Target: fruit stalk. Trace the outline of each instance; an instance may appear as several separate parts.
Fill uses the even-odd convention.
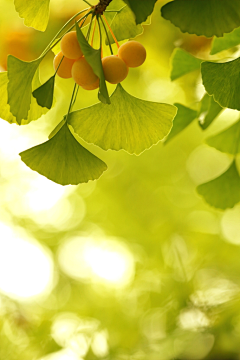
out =
[[[113,0],[100,0],[98,4],[95,7],[95,14],[97,14],[102,15],[108,6],[111,2]]]

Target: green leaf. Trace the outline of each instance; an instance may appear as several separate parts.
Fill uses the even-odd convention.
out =
[[[240,179],[239,174],[237,170],[235,160],[231,165],[226,172],[225,172],[220,176],[210,181],[200,185],[197,187],[197,191],[205,200],[208,204],[212,206],[223,210],[225,209],[234,207],[240,200]]]
[[[105,150],[111,149],[117,151],[123,149],[132,154],[139,154],[164,138],[169,132],[172,126],[172,121],[176,114],[177,109],[173,105],[150,102],[138,99],[127,93],[119,83],[111,98],[111,105],[107,106],[99,103],[88,108],[70,113],[69,118],[69,122],[73,127],[75,132],[88,143],[93,143]]]
[[[127,39],[134,38],[139,35],[143,33],[143,29],[142,25],[136,25],[135,19],[134,15],[128,6],[124,6],[118,13],[117,12],[113,19],[111,24],[111,28],[118,41],[126,40]],[[114,43],[114,40],[109,30],[108,32],[108,36],[111,44]],[[106,38],[106,44],[108,44],[108,40]]]
[[[206,90],[209,95],[213,95],[215,100],[223,107],[240,110],[240,95],[239,97],[240,89],[240,58],[224,63],[203,62],[201,65],[203,84]]]
[[[0,118],[4,119],[10,123],[14,123],[18,124],[15,117],[14,117],[10,111],[10,107],[8,103],[7,91],[8,79],[7,72],[0,72]],[[28,116],[26,120],[21,120],[20,124],[18,125],[24,125],[30,123],[31,121],[39,119],[40,117],[48,112],[48,109],[40,107],[37,103],[35,98],[31,97],[31,102],[30,109],[28,113]],[[37,71],[34,77],[33,82],[33,88],[38,88],[41,84],[39,80],[39,75],[38,71]]]
[[[200,71],[200,67],[202,60],[196,58],[190,54],[183,50],[179,48],[176,48],[173,52],[171,60],[172,67],[171,72],[171,81],[173,81],[188,73],[199,69]]]
[[[41,58],[31,62],[26,62],[19,59],[9,54],[8,59],[8,77],[9,81],[8,86],[8,104],[10,105],[10,109],[11,113],[15,116],[18,124],[21,124],[21,120],[28,118],[28,112],[30,108],[31,101],[32,87],[32,82],[37,69],[42,59]]]
[[[137,25],[142,23],[147,20],[148,16],[151,15],[154,9],[155,3],[158,1],[156,0],[124,0],[124,1],[131,9],[135,15],[136,19],[136,23]]]
[[[230,33],[222,35],[224,36],[220,38],[215,37],[213,40],[212,44],[211,53],[213,55],[224,50],[230,49],[231,48],[240,44],[240,27]]]
[[[223,0],[176,0],[168,3],[162,7],[161,13],[164,18],[171,21],[174,25],[180,28],[182,32],[187,32],[191,34],[202,35],[209,37],[215,36],[220,37],[225,33],[229,33],[234,29],[240,26],[240,0],[233,0],[229,1]]]
[[[225,130],[217,134],[206,139],[206,143],[210,146],[211,146],[222,152],[227,153],[234,155],[238,153],[240,153],[240,121],[229,127]]]
[[[20,17],[24,19],[24,24],[27,26],[35,28],[36,30],[45,31],[48,24],[49,16],[49,8],[50,0],[14,0],[15,8],[17,12],[18,12]]]
[[[54,75],[46,82],[38,88],[32,92],[34,98],[35,97],[37,101],[37,102],[41,107],[45,107],[49,109],[51,109],[51,108],[53,104],[54,86],[55,84],[55,75]]]
[[[64,116],[63,120],[57,125],[49,135],[48,138],[49,140],[53,137],[55,136],[65,123],[66,121],[66,116]]]
[[[199,123],[200,127],[204,130],[208,128],[211,124],[221,112],[223,109],[216,101],[215,103],[213,96],[210,96],[206,93],[203,98],[201,102],[201,108],[198,116],[199,118]]]
[[[69,130],[67,123],[55,134],[51,139],[44,143],[20,153],[21,158],[24,163],[33,170],[53,181],[62,185],[76,185],[80,183],[85,183],[91,180],[98,179],[107,168],[106,164],[83,147],[75,138]]]
[[[103,70],[102,66],[101,53],[101,46],[98,50],[94,49],[89,45],[82,32],[78,26],[76,26],[76,29],[78,41],[84,55],[88,63],[89,63],[93,70],[96,76],[98,76],[100,80],[100,83],[98,96],[99,100],[105,104],[111,104],[107,88]]]
[[[177,104],[173,104],[178,108],[178,110],[177,114],[173,122],[173,126],[171,131],[166,140],[164,143],[166,144],[167,143],[173,138],[186,128],[187,126],[191,124],[194,119],[196,119],[198,113],[196,111],[184,106],[181,104],[175,103]]]

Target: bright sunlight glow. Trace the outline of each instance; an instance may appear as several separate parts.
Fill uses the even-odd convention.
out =
[[[53,271],[53,261],[51,255],[39,244],[22,233],[20,235],[13,232],[11,228],[0,222],[0,231],[1,235],[0,242],[0,291],[13,298],[19,300],[26,300],[29,298],[35,297],[51,289],[52,285]]]
[[[77,237],[65,242],[61,247],[59,251],[59,261],[62,268],[69,276],[80,279],[100,282],[107,285],[122,286],[130,282],[134,273],[134,260],[132,255],[128,248],[123,243],[116,239],[96,238],[97,239],[81,237]]]

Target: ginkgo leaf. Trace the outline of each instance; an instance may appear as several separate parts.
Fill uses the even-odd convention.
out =
[[[51,108],[53,104],[54,89],[55,81],[55,75],[54,75],[46,82],[38,88],[32,92],[34,98],[35,97],[37,101],[37,102],[40,106],[45,107],[49,109],[51,109]]]
[[[231,33],[224,34],[223,37],[219,38],[216,37],[213,39],[211,51],[211,55],[213,55],[224,50],[230,49],[231,48],[240,44],[240,27],[231,32]]]
[[[82,146],[75,138],[69,130],[67,123],[55,134],[51,139],[44,143],[27,150],[20,153],[21,158],[24,163],[33,170],[55,182],[62,185],[76,185],[80,183],[85,183],[91,180],[98,179],[107,168],[106,164]]]
[[[127,39],[134,38],[138,35],[142,34],[143,33],[143,29],[142,25],[136,25],[135,19],[134,15],[127,5],[125,6],[115,15],[111,23],[111,28],[118,41],[126,40]],[[115,42],[112,35],[111,34],[109,30],[108,32],[108,36],[111,44]],[[106,44],[108,44],[108,40],[106,38]]]
[[[36,30],[45,31],[47,27],[49,18],[49,8],[50,0],[14,0],[15,8],[17,12],[18,12],[20,17],[24,19],[24,24],[27,26],[35,28]]]
[[[15,116],[18,124],[20,124],[22,119],[27,119],[29,109],[30,109],[32,89],[32,82],[37,69],[42,59],[41,58],[31,62],[26,62],[19,59],[9,54],[8,59],[8,80],[9,78],[8,87],[8,104],[10,105],[10,109],[11,113]]]
[[[240,110],[240,98],[239,94],[240,90],[240,58],[225,63],[203,62],[201,65],[203,84],[206,90],[209,95],[213,95],[215,100],[223,107]]]
[[[111,104],[107,88],[104,74],[102,66],[101,53],[101,47],[97,50],[92,48],[88,43],[85,37],[82,32],[78,26],[76,26],[77,37],[82,51],[88,63],[89,63],[93,70],[96,76],[98,76],[100,80],[100,83],[98,96],[100,101],[106,104]]]
[[[225,209],[234,207],[240,200],[240,179],[238,171],[236,167],[235,160],[228,169],[228,170],[218,177],[210,181],[205,183],[198,186],[197,189],[198,194],[202,196],[208,204],[212,206],[223,210]]]
[[[229,1],[223,0],[176,0],[168,3],[162,7],[161,13],[164,18],[171,21],[174,25],[180,28],[182,32],[187,32],[191,34],[202,35],[209,37],[215,36],[220,37],[225,33],[229,33],[234,29],[240,26],[240,0],[233,0]]]
[[[8,79],[7,72],[0,72],[0,118],[4,119],[10,123],[14,123],[18,124],[15,117],[14,117],[10,111],[10,107],[8,103],[7,91]],[[31,121],[39,119],[40,117],[48,112],[48,109],[40,107],[37,103],[35,98],[31,97],[31,102],[30,109],[28,113],[28,116],[26,120],[21,120],[20,124],[18,125],[24,125],[30,123]],[[39,80],[39,76],[38,71],[37,71],[34,77],[33,82],[33,88],[38,88],[41,84]]]
[[[173,126],[171,131],[164,143],[166,144],[167,143],[178,134],[182,131],[189,125],[191,124],[194,119],[196,119],[198,113],[194,110],[184,106],[184,105],[176,103],[177,104],[173,104],[178,108],[178,110],[177,114],[173,122]]]
[[[169,132],[172,126],[172,122],[175,116],[177,111],[176,107],[168,104],[157,103],[141,100],[132,96],[126,92],[120,84],[119,84],[111,97],[111,105],[107,106],[100,103],[84,109],[70,113],[68,120],[78,135],[88,143],[93,143],[105,150],[111,149],[117,151],[123,149],[132,154],[139,154],[164,138]]]
[[[176,48],[173,52],[171,60],[172,67],[171,72],[171,80],[173,81],[184,75],[188,73],[199,69],[200,71],[200,67],[202,60],[199,59],[195,57],[183,50],[179,48]]]
[[[201,108],[198,116],[199,122],[200,127],[204,130],[208,128],[211,124],[223,110],[223,108],[215,101],[214,100],[213,96],[210,96],[206,93],[203,98],[201,102]]]
[[[158,1],[156,0],[137,0],[139,1],[133,0],[124,0],[124,1],[131,9],[135,15],[136,19],[136,23],[137,25],[142,23],[147,20],[148,16],[151,15],[154,9],[155,3]]]
[[[216,135],[210,137],[206,139],[206,141],[208,145],[213,147],[222,152],[231,154],[236,155],[234,154],[240,153],[240,121],[239,121],[222,132],[221,132]]]
[[[66,116],[64,116],[63,120],[55,127],[49,135],[48,138],[49,140],[57,134],[57,133],[65,123],[66,121]]]

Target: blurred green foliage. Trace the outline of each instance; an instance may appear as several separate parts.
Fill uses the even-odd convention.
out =
[[[1,120],[0,145],[0,235],[0,360],[65,360],[86,359],[124,360],[219,359],[237,360],[240,356],[239,342],[240,336],[239,250],[240,240],[240,205],[223,212],[208,206],[197,194],[195,187],[220,175],[231,165],[232,156],[203,144],[204,139],[224,130],[237,121],[238,113],[233,110],[224,110],[204,133],[196,120],[167,144],[154,146],[139,156],[130,155],[123,151],[105,152],[95,146],[82,144],[109,164],[109,170],[98,181],[73,187],[62,188],[27,168],[21,161],[17,153],[46,140],[48,135],[66,113],[71,95],[72,80],[56,79],[57,86],[56,95],[58,101],[51,114],[22,128]],[[170,81],[170,58],[176,43],[201,58],[209,56],[197,37],[183,34],[160,16],[160,8],[166,2],[158,1],[149,26],[144,26],[145,32],[138,38],[147,47],[148,61],[139,69],[132,69],[123,85],[130,93],[144,100],[183,104],[197,111],[204,92],[197,72],[186,74],[174,82]],[[50,24],[45,35],[25,28],[15,12],[11,1],[3,0],[0,5],[1,65],[4,70],[6,49],[15,56],[15,46],[10,47],[9,37],[16,38],[18,33],[26,33],[26,40],[23,47],[23,59],[37,51],[38,56],[53,34],[78,8],[78,0],[69,7],[69,1],[52,1]],[[86,107],[96,103],[96,92],[89,94],[82,90],[74,109]],[[41,66],[41,80],[46,81],[52,71],[52,54]]]

